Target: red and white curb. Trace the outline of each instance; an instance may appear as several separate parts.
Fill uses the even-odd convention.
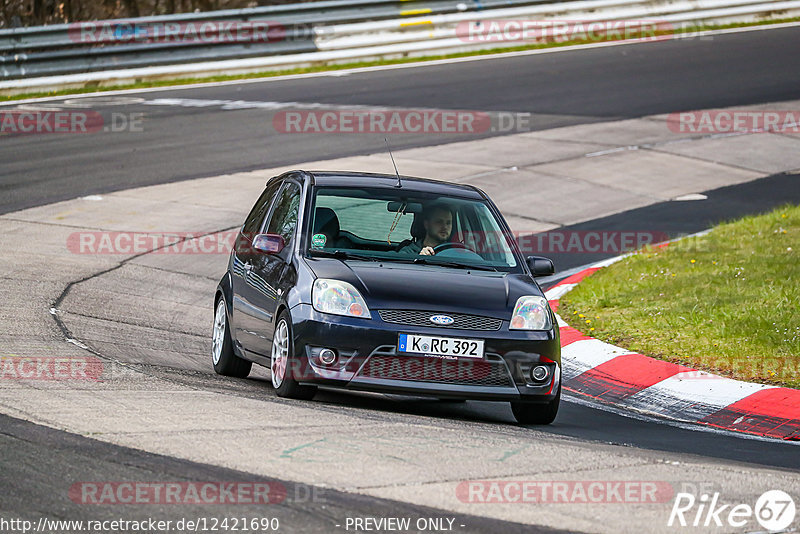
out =
[[[800,440],[800,390],[738,381],[639,354],[584,335],[557,315],[561,339],[563,388],[573,393],[590,397],[607,404],[643,413],[659,416],[678,421],[695,423],[727,430],[786,440]],[[619,257],[595,264],[562,280],[545,293],[553,311],[557,311],[559,299],[582,280],[596,271],[621,259]]]

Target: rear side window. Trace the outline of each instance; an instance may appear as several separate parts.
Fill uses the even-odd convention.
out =
[[[296,184],[292,182],[288,182],[281,191],[274,204],[274,207],[265,233],[281,235],[287,244],[290,242],[297,224],[301,191],[300,187]]]
[[[242,231],[251,240],[259,231],[262,226],[272,200],[281,184],[277,182],[268,186],[261,195],[249,214],[244,223]]]

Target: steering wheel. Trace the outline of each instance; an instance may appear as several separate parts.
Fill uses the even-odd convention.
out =
[[[433,248],[434,254],[438,254],[440,252],[454,248],[459,249],[464,249],[472,251],[463,243],[459,242],[447,242],[439,245]]]

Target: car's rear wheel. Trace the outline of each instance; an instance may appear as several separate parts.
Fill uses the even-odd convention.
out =
[[[511,402],[512,411],[518,423],[523,424],[529,424],[546,425],[552,423],[555,419],[559,408],[561,392],[561,386],[559,385],[556,396],[553,400],[546,404],[523,402]]]
[[[220,296],[217,302],[215,310],[214,324],[212,332],[212,361],[215,372],[221,375],[242,378],[249,376],[252,366],[252,362],[242,359],[235,355],[233,348],[233,344],[227,319],[226,306],[224,296]]]
[[[301,385],[295,380],[294,371],[297,367],[294,355],[294,349],[290,318],[288,312],[284,311],[279,316],[274,333],[271,354],[271,363],[270,367],[272,384],[279,397],[307,400],[313,398],[317,390],[316,386]]]

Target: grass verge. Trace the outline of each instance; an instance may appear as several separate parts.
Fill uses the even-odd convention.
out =
[[[596,338],[650,356],[737,379],[799,388],[800,382],[800,206],[785,206],[767,214],[747,217],[717,226],[707,235],[678,242],[661,249],[647,248],[588,277],[560,301],[559,313],[571,325]]]
[[[498,49],[472,51],[450,54],[356,62],[280,70],[266,71],[234,75],[225,75],[195,78],[181,78],[146,81],[136,83],[104,86],[89,83],[86,87],[51,91],[26,93],[13,95],[0,95],[0,102],[5,102],[25,99],[133,89],[151,88],[250,79],[265,78],[378,66],[424,62],[428,61],[495,54],[538,49],[591,44],[596,43],[596,40],[587,39],[531,44]],[[673,31],[664,31],[654,32],[659,36],[680,35],[684,38],[694,38],[689,35],[705,31],[800,22],[800,17],[716,25],[696,25],[677,28]]]

